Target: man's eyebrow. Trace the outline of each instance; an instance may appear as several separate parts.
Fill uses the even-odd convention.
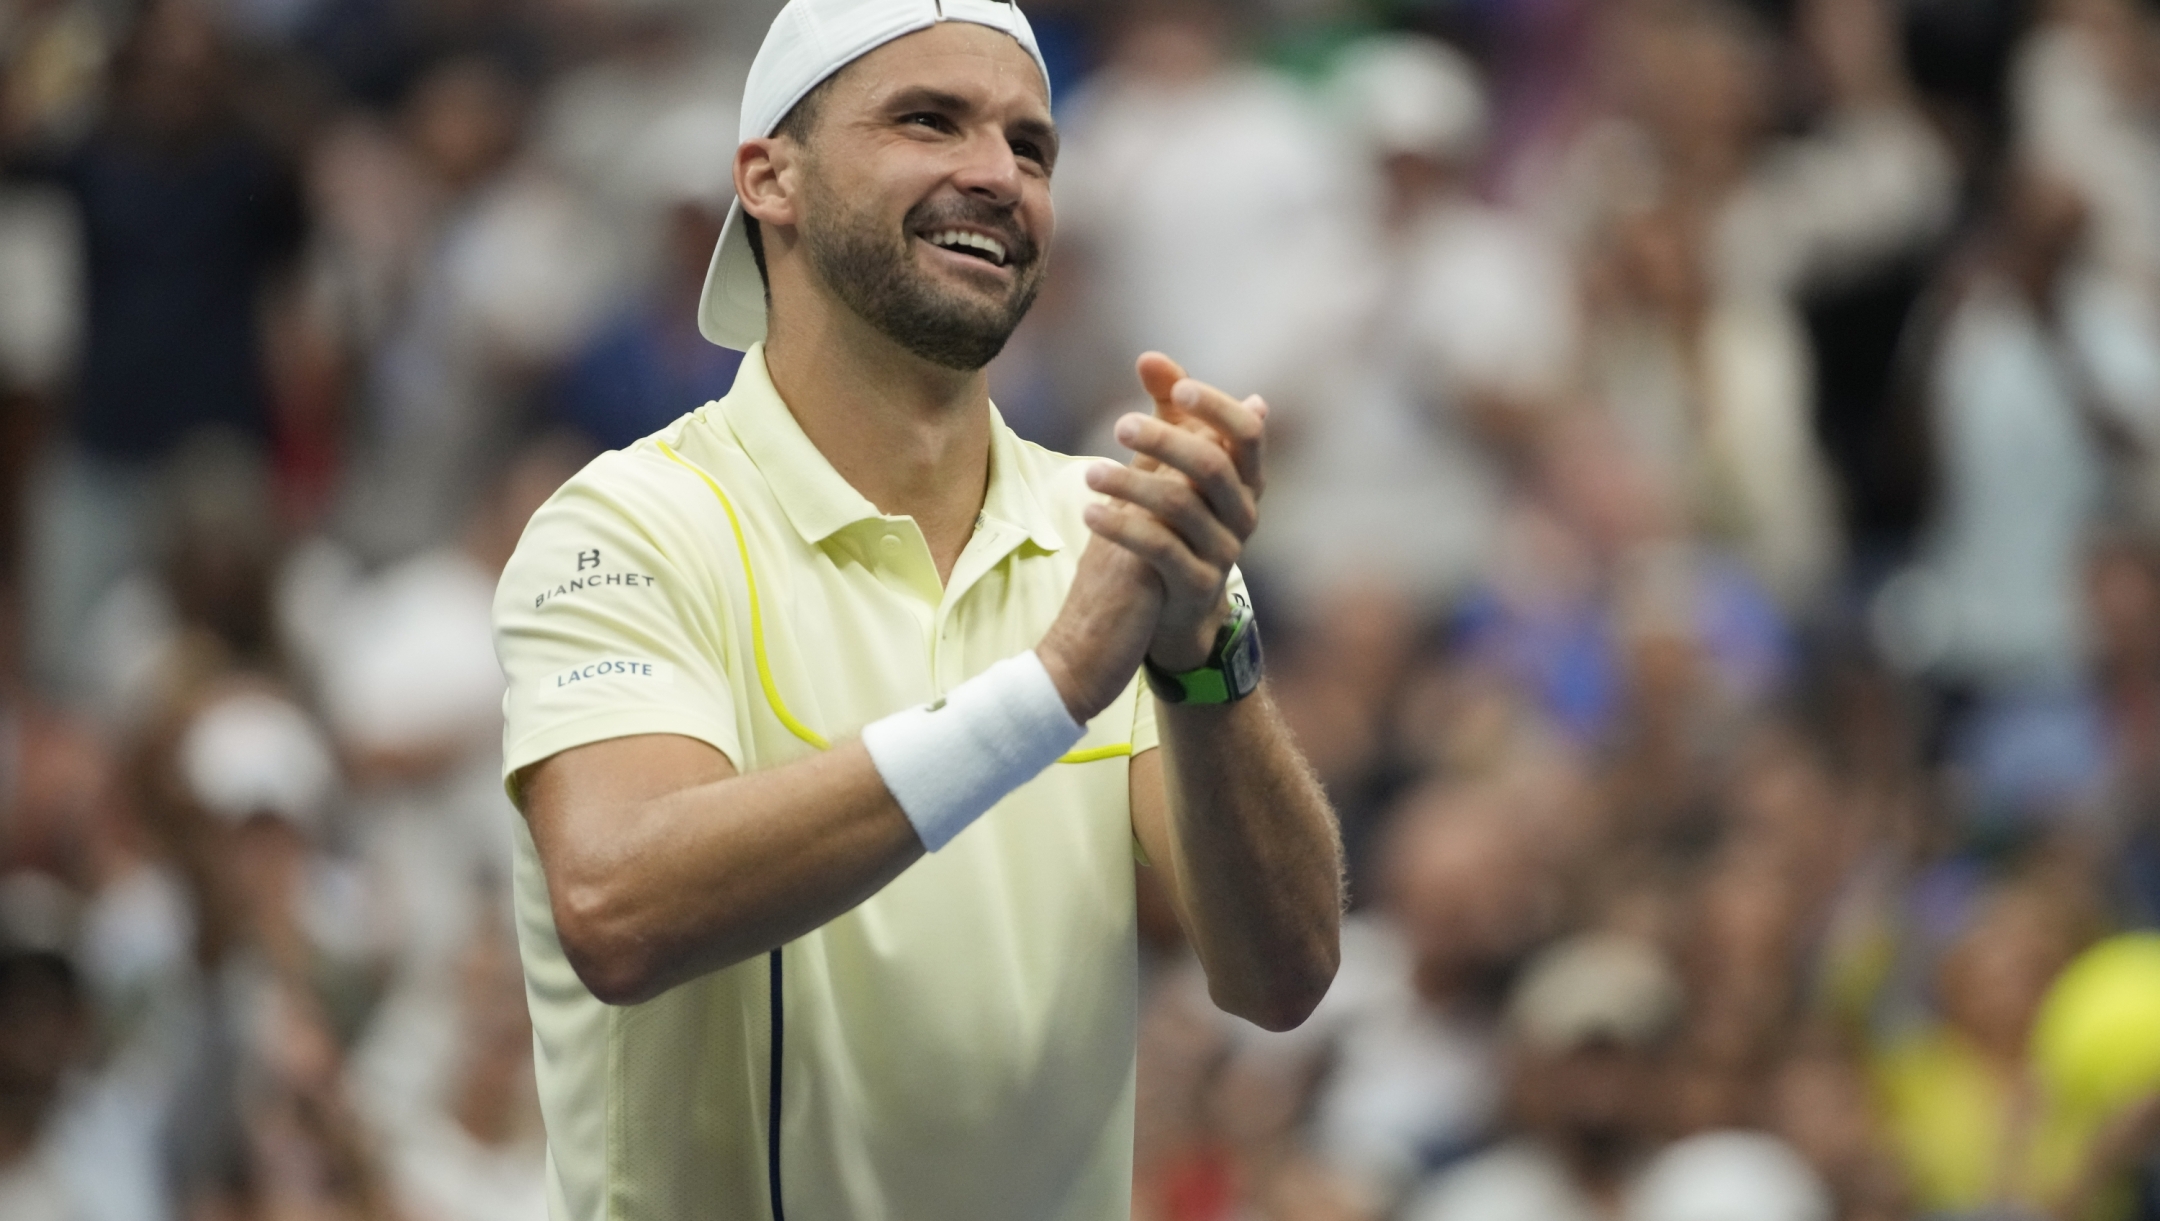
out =
[[[967,112],[974,108],[965,97],[928,86],[915,86],[904,90],[893,96],[888,103],[888,109],[894,111],[928,109],[946,112]]]

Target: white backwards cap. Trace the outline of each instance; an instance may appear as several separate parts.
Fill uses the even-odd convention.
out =
[[[740,129],[740,143],[771,136],[788,113],[811,91],[842,68],[883,45],[945,21],[962,21],[998,29],[1017,40],[1043,71],[1046,92],[1050,75],[1028,20],[1011,0],[790,0],[776,18],[753,63],[746,82]],[[731,205],[701,296],[698,321],[702,334],[716,345],[745,350],[766,337],[766,291],[748,242],[740,201]]]

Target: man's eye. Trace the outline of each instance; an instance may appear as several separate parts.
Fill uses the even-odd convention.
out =
[[[904,116],[902,124],[921,126],[941,132],[950,130],[951,124],[944,116],[933,112],[920,112]]]
[[[1046,163],[1046,159],[1040,147],[1032,142],[1024,141],[1016,141],[1011,146],[1011,150],[1016,157],[1034,162],[1039,165]]]

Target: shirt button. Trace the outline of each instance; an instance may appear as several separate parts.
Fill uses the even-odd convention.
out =
[[[882,551],[889,557],[897,557],[903,548],[902,539],[896,534],[888,534],[882,537],[880,544]]]

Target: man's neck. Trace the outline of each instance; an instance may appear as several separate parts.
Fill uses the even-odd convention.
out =
[[[923,532],[942,579],[947,578],[969,540],[986,495],[989,473],[990,417],[986,375],[980,371],[965,373],[937,366],[907,351],[836,303],[821,302],[784,320],[775,317],[764,353],[773,384],[806,434],[842,477],[884,514],[912,517]]]

